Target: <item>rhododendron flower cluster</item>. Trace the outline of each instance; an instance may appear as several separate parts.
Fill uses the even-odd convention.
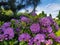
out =
[[[60,33],[59,31],[59,27],[58,24],[52,19],[52,17],[49,16],[47,17],[40,18],[39,16],[33,12],[33,14],[28,16],[24,16],[24,15],[22,15],[20,16],[20,19],[11,19],[11,21],[10,22],[6,22],[5,23],[1,25],[1,27],[0,27],[0,42],[7,41],[9,42],[10,41],[10,44],[13,41],[12,45],[14,45],[15,43],[17,43],[17,45],[53,45],[53,44],[56,44],[57,45],[57,42],[59,44],[60,43],[60,35],[59,34]],[[34,17],[37,17],[37,19],[36,19],[37,21],[34,20],[35,19]],[[58,32],[59,32],[59,33]],[[58,36],[57,35],[58,35]]]

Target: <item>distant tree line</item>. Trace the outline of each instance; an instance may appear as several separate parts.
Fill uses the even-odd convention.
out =
[[[20,18],[17,16],[17,11],[18,11],[24,8],[32,6],[33,8],[32,12],[35,12],[37,5],[41,3],[41,0],[0,0],[0,20],[3,20],[1,21],[6,20],[7,22],[7,18],[9,20],[13,18],[18,18],[16,19]],[[13,16],[8,16],[4,14],[6,13],[2,11],[1,7],[2,5],[4,9],[8,11],[9,10],[11,10],[13,12]],[[41,18],[42,17],[46,16],[48,15],[44,13],[44,11],[42,11],[42,13],[39,14]],[[57,17],[60,19],[60,10],[59,13]],[[2,12],[3,12],[3,13],[2,14]],[[51,14],[50,15],[51,17]]]
[[[16,12],[16,11],[21,9],[32,5],[34,7],[33,10],[34,12],[37,6],[40,2],[40,0],[0,0],[0,6],[3,5],[6,10],[10,9],[14,12]]]
[[[24,8],[31,6],[33,7],[33,11],[32,12],[34,11],[34,13],[37,6],[40,2],[40,0],[0,0],[0,18],[1,16],[0,20],[3,20],[6,18],[8,17],[8,21],[9,20],[12,18],[17,18],[16,14],[18,13],[16,12]],[[5,16],[5,11],[2,15],[2,11],[1,7],[2,7],[6,10],[12,10],[12,11],[14,15],[13,16]],[[3,19],[2,18],[3,18],[5,18]]]

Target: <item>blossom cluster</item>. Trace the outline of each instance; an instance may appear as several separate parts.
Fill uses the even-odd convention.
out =
[[[53,18],[49,16],[41,18],[37,15],[34,13],[33,14],[28,16],[22,15],[21,14],[20,19],[11,19],[11,21],[9,22],[5,22],[5,23],[1,25],[0,30],[0,42],[3,42],[4,40],[8,41],[6,40],[13,40],[16,39],[14,40],[19,42],[19,45],[48,45],[52,45],[56,43],[60,43],[60,36],[56,36],[58,35],[56,34],[60,35],[58,34],[59,30],[59,27],[57,23],[52,19]],[[21,44],[21,43],[22,43],[23,44]]]

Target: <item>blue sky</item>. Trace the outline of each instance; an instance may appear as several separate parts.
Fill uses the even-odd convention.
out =
[[[40,11],[46,11],[44,12],[48,14],[46,15],[52,14],[52,17],[55,18],[57,16],[58,12],[60,9],[60,0],[41,0],[41,3],[37,6],[36,11],[37,9],[36,13],[38,14],[42,12]],[[28,11],[32,11],[33,8],[30,7],[26,9],[30,10]],[[24,10],[24,9],[20,11],[22,12],[26,11]]]

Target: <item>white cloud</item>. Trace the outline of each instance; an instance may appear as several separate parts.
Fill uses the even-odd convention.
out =
[[[31,7],[27,7],[29,8],[25,8],[18,11],[18,12],[22,12],[22,13],[26,12],[27,9],[29,13],[30,12],[34,9]]]
[[[53,18],[55,18],[57,16],[58,12],[60,9],[60,4],[54,3],[52,3],[45,6],[36,7],[38,8],[35,10],[39,10],[37,11],[38,15],[41,11],[45,11],[45,14],[46,12],[48,16],[51,12]]]
[[[42,12],[43,10],[46,14],[47,12],[47,15],[52,14],[52,16],[54,19],[57,15],[60,9],[60,4],[56,3],[52,3],[44,6],[39,6],[35,9],[37,10],[36,13],[38,14]],[[26,9],[29,10],[30,13],[33,9],[32,7]],[[23,9],[18,12],[25,12],[25,9]]]

